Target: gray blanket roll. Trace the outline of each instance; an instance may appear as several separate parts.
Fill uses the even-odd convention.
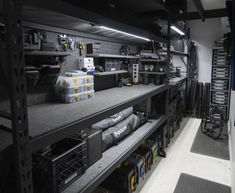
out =
[[[131,108],[128,108],[116,114],[112,115],[112,116],[101,121],[96,123],[90,127],[93,129],[98,129],[103,131],[119,123],[123,120],[129,116],[133,113],[133,107],[129,107]]]
[[[104,151],[116,144],[125,138],[133,131],[138,128],[138,127],[140,123],[139,117],[133,114],[118,124],[113,127],[111,127],[102,133],[102,150]]]

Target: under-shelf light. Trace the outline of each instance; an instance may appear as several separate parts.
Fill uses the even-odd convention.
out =
[[[186,34],[181,30],[175,26],[171,26],[172,31],[173,30],[182,36]]]
[[[111,31],[123,34],[124,35],[136,38],[141,39],[147,41],[152,41],[150,39],[140,36],[125,32],[111,28],[103,26],[99,26],[99,28]]]

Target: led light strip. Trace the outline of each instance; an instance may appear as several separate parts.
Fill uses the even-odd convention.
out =
[[[171,26],[171,29],[178,33],[179,34],[183,36],[184,34],[185,36],[185,33],[175,26]]]
[[[147,41],[152,41],[150,39],[136,35],[129,33],[118,30],[111,28],[103,26],[98,26],[99,28],[111,31],[123,34],[124,35],[136,38],[141,39]]]

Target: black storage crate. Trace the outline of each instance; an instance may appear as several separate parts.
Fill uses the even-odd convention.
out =
[[[87,167],[87,149],[85,141],[70,137],[68,137],[54,144],[45,152],[41,154],[38,153],[33,155],[33,160],[34,166],[33,170],[35,182],[35,192],[56,193],[63,191],[66,187],[80,177],[86,171]]]

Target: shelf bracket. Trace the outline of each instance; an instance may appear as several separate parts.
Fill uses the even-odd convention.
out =
[[[184,61],[183,57],[180,57],[181,60],[186,67],[187,67],[187,63]]]
[[[201,2],[201,0],[193,0],[194,5],[196,8],[203,22],[205,21],[205,12],[203,6]]]
[[[11,114],[12,129],[13,139],[14,159],[15,165],[15,172],[17,188],[16,193],[33,193],[32,172],[31,157],[29,141],[28,118],[26,96],[27,91],[26,86],[26,80],[24,68],[25,65],[23,49],[22,21],[22,0],[3,0],[5,19],[6,37],[1,39],[6,46],[6,63],[8,67],[7,71],[9,79],[10,98]]]

